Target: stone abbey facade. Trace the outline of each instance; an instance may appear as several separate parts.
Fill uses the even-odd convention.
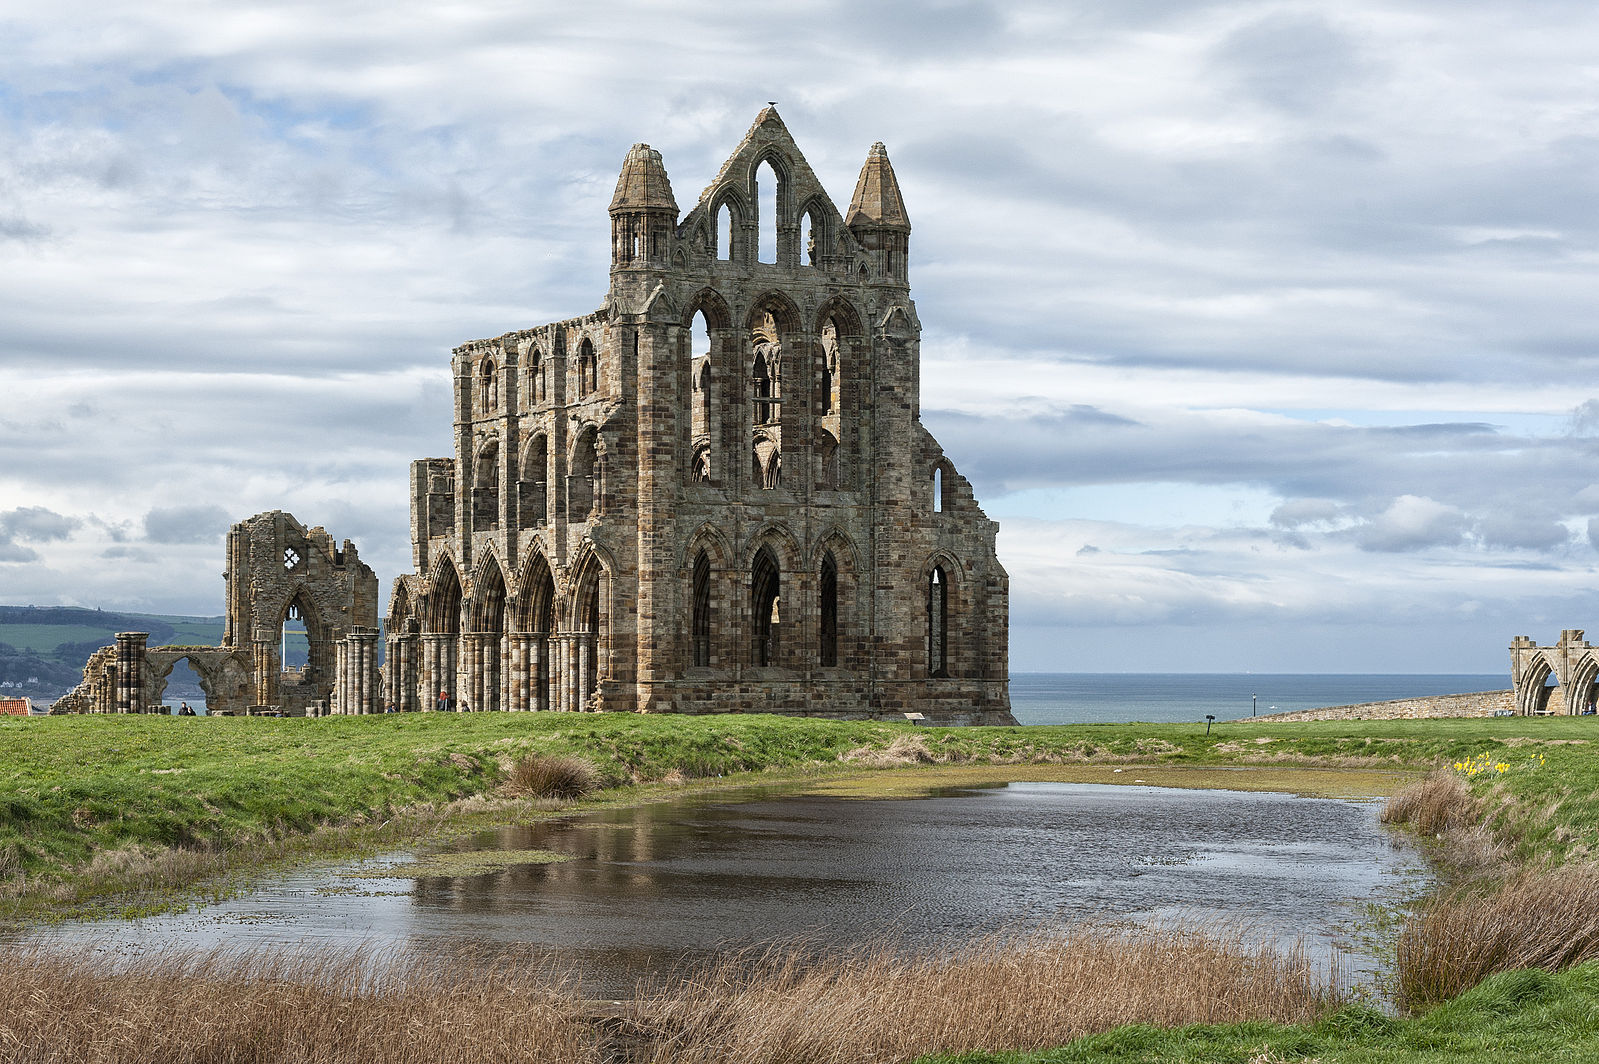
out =
[[[453,351],[455,455],[413,462],[410,479],[414,573],[395,580],[387,620],[385,696],[400,709],[758,711],[858,718],[916,711],[943,722],[1008,723],[1008,577],[995,556],[996,527],[919,418],[919,319],[908,289],[910,223],[884,146],[872,146],[846,213],[835,208],[773,107],[765,109],[695,205],[682,217],[659,153],[640,143],[627,154],[611,205],[611,287],[596,312],[465,344]],[[762,214],[761,188],[775,189],[775,218]]]

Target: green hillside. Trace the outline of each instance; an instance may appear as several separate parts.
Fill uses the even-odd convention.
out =
[[[219,645],[224,631],[224,618],[115,612],[72,607],[0,606],[0,693],[28,695],[38,701],[52,700],[77,684],[88,656],[95,650],[113,642],[118,631],[148,631],[150,645]]]

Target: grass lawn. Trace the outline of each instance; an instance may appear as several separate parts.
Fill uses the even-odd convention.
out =
[[[1097,1064],[1101,1062],[1159,1062],[1163,1064],[1448,1064],[1502,1064],[1506,1061],[1599,1061],[1599,964],[1589,963],[1554,974],[1535,969],[1503,973],[1421,1016],[1397,1019],[1363,1005],[1347,1006],[1312,1025],[1296,1026],[1250,1023],[1169,1028],[1131,1026],[1079,1039],[1059,1048],[1035,1052],[981,1053],[923,1057],[916,1064]]]

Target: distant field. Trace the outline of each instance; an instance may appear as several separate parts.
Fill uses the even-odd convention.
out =
[[[115,629],[77,625],[25,624],[0,624],[0,643],[8,644],[19,649],[24,649],[47,655],[52,654],[59,645],[100,641],[108,644],[114,641]]]

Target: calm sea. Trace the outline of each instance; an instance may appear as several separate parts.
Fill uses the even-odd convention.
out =
[[[1021,724],[1143,721],[1148,722],[1202,721],[1207,714],[1224,721],[1252,715],[1252,697],[1259,714],[1443,694],[1504,690],[1510,686],[1508,674],[1171,674],[1012,673],[1010,687],[1013,714]]]

